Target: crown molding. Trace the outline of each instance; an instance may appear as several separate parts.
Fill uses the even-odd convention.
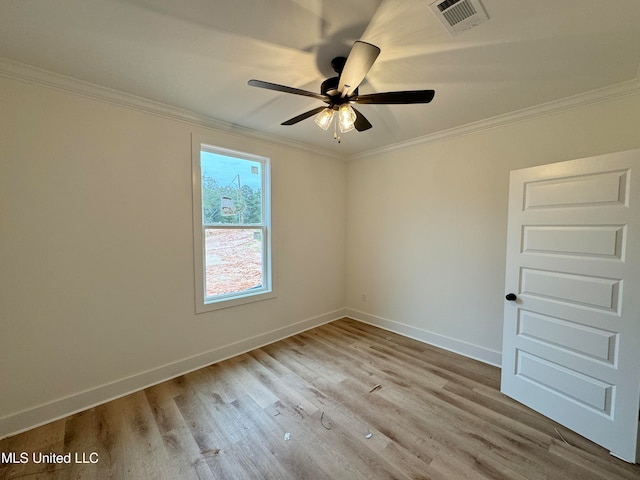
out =
[[[193,125],[212,129],[229,134],[236,135],[257,140],[274,145],[301,150],[317,154],[319,149],[312,146],[223,121],[212,117],[195,113],[184,109],[81,80],[3,58],[0,58],[0,77],[6,78],[61,91],[71,94],[130,109],[156,116]],[[322,152],[326,156],[341,159],[346,158],[342,155],[334,154],[329,152]]]
[[[640,68],[637,78],[616,84],[608,86],[534,106],[470,123],[390,145],[348,156],[347,160],[353,160],[365,158],[375,154],[386,153],[466,135],[489,129],[495,128],[518,122],[555,114],[568,110],[579,108],[620,98],[640,94]]]
[[[317,147],[276,136],[193,112],[127,93],[3,58],[0,58],[0,77],[12,79],[57,90],[180,122],[213,129],[225,133],[253,139],[278,146],[291,148],[317,154]],[[346,160],[362,159],[373,155],[395,151],[457,137],[526,120],[550,115],[569,110],[628,96],[640,94],[640,67],[636,77],[630,80],[561,99],[437,132],[405,141],[347,156],[329,152],[322,152],[325,156]]]

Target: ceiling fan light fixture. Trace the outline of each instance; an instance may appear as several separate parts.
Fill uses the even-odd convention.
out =
[[[345,103],[345,104],[340,105],[338,112],[338,120],[339,126],[341,133],[344,133],[353,130],[356,118],[355,112],[350,105]]]
[[[332,60],[332,67],[339,76],[329,78],[322,82],[319,93],[283,85],[252,79],[247,82],[250,86],[313,98],[324,102],[326,106],[318,106],[281,123],[281,125],[294,125],[301,121],[315,116],[315,123],[323,129],[327,131],[333,122],[334,137],[339,143],[338,127],[343,134],[354,129],[361,133],[373,127],[361,112],[353,108],[350,104],[426,104],[434,99],[434,90],[411,90],[373,93],[362,95],[358,94],[358,88],[380,53],[380,47],[358,40],[353,45],[348,57],[337,57]],[[450,8],[462,2],[477,2],[481,0],[438,0],[442,8]]]
[[[333,109],[329,108],[325,108],[316,116],[314,120],[317,125],[324,130],[328,129],[333,119],[335,113]]]

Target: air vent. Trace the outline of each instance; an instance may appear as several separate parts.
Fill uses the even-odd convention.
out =
[[[463,31],[476,26],[488,20],[487,14],[479,0],[438,0],[430,4],[430,7],[436,16],[443,24],[449,33],[453,36]]]

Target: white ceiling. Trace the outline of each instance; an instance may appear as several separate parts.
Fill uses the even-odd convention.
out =
[[[491,20],[452,38],[429,8],[429,0],[0,0],[0,57],[194,112],[220,121],[300,143],[345,157],[428,136],[467,124],[625,82],[638,81],[640,61],[640,0],[482,0]],[[429,105],[363,105],[358,108],[374,126],[370,131],[344,133],[340,146],[310,119],[289,127],[279,123],[322,104],[319,100],[246,86],[251,78],[319,92],[320,83],[332,74],[330,58],[348,54],[351,45],[358,38],[381,47],[381,54],[362,85],[359,93],[435,88],[435,100]]]

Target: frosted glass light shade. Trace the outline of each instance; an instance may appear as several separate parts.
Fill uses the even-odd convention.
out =
[[[356,119],[356,115],[352,107],[348,104],[344,104],[339,107],[338,118],[340,130],[343,133],[353,130],[355,121]]]
[[[329,108],[325,108],[316,116],[314,120],[317,125],[322,129],[327,130],[331,123],[333,119],[335,111]]]

